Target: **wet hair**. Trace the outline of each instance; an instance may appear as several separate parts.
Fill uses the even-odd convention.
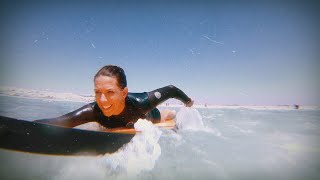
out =
[[[126,87],[127,87],[127,82],[125,73],[123,69],[117,66],[113,65],[108,65],[103,67],[96,73],[95,77],[94,75],[94,80],[95,82],[96,78],[102,75],[105,76],[117,78],[116,79],[120,88],[123,89]]]

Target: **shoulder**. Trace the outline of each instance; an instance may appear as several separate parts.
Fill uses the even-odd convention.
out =
[[[128,93],[127,99],[127,103],[133,106],[141,108],[145,108],[151,105],[150,104],[150,103],[148,95],[146,92],[142,92],[144,93]]]
[[[129,100],[136,103],[140,103],[146,101],[148,101],[148,96],[146,92],[142,92],[144,93],[128,93],[128,97],[127,95],[128,100]]]
[[[100,109],[97,104],[96,102],[91,102],[93,103],[89,103],[83,106],[77,110],[78,112],[85,113],[90,113],[94,112],[98,110],[100,110]]]
[[[94,109],[97,105],[97,103],[96,102],[93,102],[89,103],[83,106],[81,109]]]

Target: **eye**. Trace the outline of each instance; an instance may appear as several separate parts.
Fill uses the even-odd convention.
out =
[[[107,91],[108,96],[109,95],[113,95],[114,93],[114,91]]]

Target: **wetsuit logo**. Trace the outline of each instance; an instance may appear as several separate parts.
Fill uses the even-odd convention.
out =
[[[160,99],[161,97],[161,93],[157,92],[154,93],[154,94],[157,99]]]

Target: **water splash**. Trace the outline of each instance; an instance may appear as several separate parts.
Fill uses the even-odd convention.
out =
[[[202,131],[214,134],[217,136],[221,136],[221,134],[219,130],[210,128],[205,126],[203,122],[202,117],[198,110],[194,108],[186,107],[182,107],[177,114],[177,119],[176,124],[179,130],[185,130],[198,131]]]
[[[139,174],[144,171],[149,171],[153,169],[157,160],[161,154],[161,150],[160,146],[158,142],[162,134],[162,132],[158,127],[153,125],[150,121],[139,119],[134,125],[135,130],[142,132],[135,135],[131,141],[126,145],[113,154],[107,154],[96,157],[79,157],[75,159],[71,159],[70,162],[64,164],[60,172],[55,179],[92,179],[139,179]],[[86,126],[87,129],[90,126]]]
[[[108,175],[115,175],[119,179],[123,179],[136,177],[141,171],[149,171],[153,169],[157,159],[161,156],[161,149],[158,143],[160,137],[162,133],[157,127],[153,125],[150,121],[139,119],[134,125],[136,131],[141,131],[141,133],[136,135],[127,145],[116,153],[112,154],[111,155],[107,154],[100,159],[100,164],[106,168],[111,174]]]
[[[200,115],[199,111],[193,108],[184,107],[180,109],[180,110],[177,114],[177,119],[176,124],[179,129],[184,130],[199,130],[204,129],[204,125],[202,120],[202,116]]]

